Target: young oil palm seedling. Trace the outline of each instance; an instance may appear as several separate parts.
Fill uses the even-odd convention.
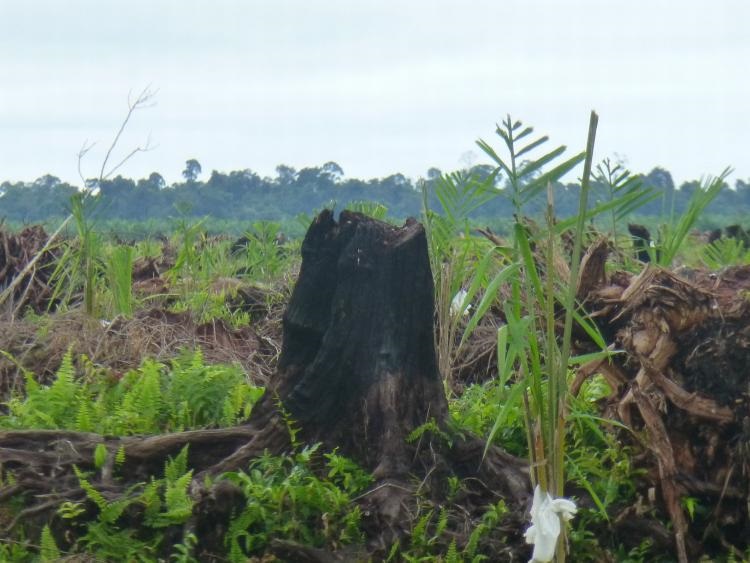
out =
[[[278,222],[264,221],[255,221],[242,239],[246,241],[244,245],[245,270],[252,279],[268,282],[279,277],[287,264],[284,253],[281,248],[281,242],[284,236],[281,230],[281,226]]]
[[[558,163],[566,148],[559,147],[548,152],[540,151],[548,137],[533,138],[533,129],[508,118],[495,130],[504,143],[508,156],[503,157],[485,141],[479,141],[479,145],[507,177],[507,189],[515,211],[511,260],[519,266],[511,281],[511,300],[503,306],[507,324],[498,331],[498,369],[502,383],[516,380],[488,438],[488,444],[501,426],[511,404],[520,401],[524,404],[532,483],[535,489],[535,501],[532,510],[532,524],[527,533],[527,540],[535,544],[534,561],[564,561],[566,556],[565,523],[575,512],[575,506],[563,499],[566,424],[568,412],[568,383],[573,321],[579,322],[599,345],[604,348],[602,338],[580,312],[575,299],[586,221],[605,210],[613,213],[615,233],[617,217],[648,201],[648,194],[620,175],[613,178],[622,193],[612,193],[608,201],[589,210],[588,201],[595,135],[598,119],[592,111],[586,150]],[[577,217],[564,221],[556,221],[554,214],[554,195],[553,184],[582,161],[584,165]],[[525,206],[547,191],[546,229],[533,228],[523,220]],[[562,232],[573,229],[573,243],[568,264],[561,262],[558,238]],[[558,332],[558,313],[563,310],[562,336]],[[547,173],[541,170],[547,165],[554,165]]]
[[[576,303],[577,280],[587,222],[601,213],[609,213],[616,233],[617,221],[652,198],[652,194],[618,168],[609,167],[610,193],[606,200],[589,208],[588,199],[597,117],[592,113],[587,149],[564,159],[565,146],[545,151],[546,136],[534,137],[532,128],[508,117],[496,130],[506,149],[498,152],[483,140],[477,143],[496,165],[489,178],[482,180],[465,173],[443,175],[433,187],[443,212],[441,216],[428,210],[428,195],[424,187],[425,217],[436,289],[437,346],[441,371],[447,380],[458,353],[492,305],[501,308],[507,323],[497,330],[497,365],[502,404],[488,439],[488,446],[512,412],[517,412],[521,404],[525,413],[528,447],[532,468],[532,482],[537,494],[529,537],[538,546],[537,561],[547,560],[550,552],[561,562],[565,558],[564,521],[575,513],[570,504],[558,500],[564,493],[565,432],[567,423],[569,366],[574,362],[571,345],[573,321],[578,322],[606,356],[604,340]],[[499,195],[508,196],[515,211],[512,238],[508,245],[471,236],[468,214]],[[578,215],[559,222],[554,216],[554,185],[566,174],[583,162],[584,168]],[[546,192],[546,227],[539,228],[524,217],[528,209],[544,200]],[[573,246],[563,251],[561,234],[572,231]],[[509,287],[510,299],[499,299],[501,286]],[[494,187],[500,177],[506,183],[503,191]]]
[[[619,200],[621,204],[611,207],[609,215],[612,239],[616,244],[618,237],[618,225],[630,214],[637,209],[659,197],[659,193],[651,187],[644,186],[640,176],[631,174],[622,164],[614,163],[608,157],[597,165],[593,180],[596,185],[605,192],[606,201],[611,202]],[[632,196],[622,200],[620,196]]]
[[[532,139],[532,129],[508,118],[496,129],[507,150],[507,157],[502,157],[486,142],[480,140],[479,145],[507,176],[508,189],[515,211],[511,260],[519,266],[511,281],[511,300],[503,306],[507,325],[498,330],[498,371],[502,386],[514,381],[489,435],[488,444],[502,426],[509,411],[519,402],[524,405],[532,484],[535,490],[535,501],[532,510],[532,524],[527,533],[527,539],[535,544],[534,561],[564,561],[566,556],[565,524],[575,513],[575,506],[563,499],[565,481],[566,433],[570,397],[568,388],[569,366],[575,362],[572,356],[572,322],[577,322],[606,355],[604,340],[591,322],[587,320],[576,301],[577,283],[587,222],[599,214],[610,212],[613,222],[613,231],[617,233],[617,221],[650,199],[650,194],[617,170],[610,168],[612,189],[608,200],[590,208],[588,204],[594,144],[598,118],[592,111],[586,150],[560,163],[556,162],[566,148],[560,147],[536,156],[548,137]],[[583,161],[584,166],[577,216],[559,222],[554,215],[554,182]],[[546,228],[535,227],[523,219],[524,207],[546,191]],[[572,229],[572,245],[567,254],[560,248],[560,235]],[[541,173],[542,167],[555,163],[549,172]]]
[[[734,266],[750,264],[750,248],[747,247],[744,241],[733,238],[720,238],[712,243],[707,245],[701,249],[700,258],[703,263],[713,270],[718,270],[730,266]]]
[[[96,300],[95,284],[103,268],[102,241],[98,234],[95,230],[91,218],[91,213],[96,200],[89,197],[88,193],[78,193],[71,197],[71,215],[73,219],[77,238],[67,245],[50,279],[53,290],[50,304],[59,303],[67,306],[73,297],[82,288],[84,310],[89,317],[94,315]]]
[[[732,169],[728,167],[715,177],[710,176],[704,179],[701,186],[692,194],[686,210],[677,221],[671,221],[660,226],[655,248],[650,248],[651,260],[661,266],[668,267],[672,265],[690,232],[700,216],[726,185],[725,180],[731,174]]]

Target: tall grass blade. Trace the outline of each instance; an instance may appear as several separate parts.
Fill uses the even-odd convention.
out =
[[[119,245],[112,250],[108,263],[108,275],[113,298],[114,312],[117,315],[131,316],[133,312],[132,286],[133,248],[129,246]]]

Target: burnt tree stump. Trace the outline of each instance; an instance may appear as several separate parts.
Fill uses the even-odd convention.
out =
[[[303,266],[284,320],[284,342],[279,364],[280,394],[286,407],[310,440],[338,446],[375,472],[376,477],[404,476],[409,470],[406,439],[410,432],[431,418],[442,421],[447,415],[447,404],[437,364],[433,334],[433,285],[423,227],[411,219],[401,230],[350,212],[343,212],[337,225],[329,212],[324,212],[311,228],[302,248]]]
[[[425,445],[408,443],[408,435],[429,421],[447,430],[448,408],[434,344],[434,289],[424,228],[412,218],[400,229],[357,213],[343,211],[337,223],[330,211],[323,211],[313,222],[302,244],[302,267],[283,321],[284,339],[276,377],[247,424],[256,430],[254,438],[208,470],[214,474],[245,467],[248,461],[267,450],[278,453],[289,447],[288,417],[300,428],[299,438],[308,443],[321,443],[328,449],[337,448],[372,472],[379,484],[368,498],[367,510],[389,541],[408,529],[409,498],[414,490],[413,479],[438,478],[449,474],[475,478],[483,485],[475,491],[475,504],[486,504],[493,496],[505,498],[522,516],[529,493],[527,464],[493,446],[484,453],[484,441],[474,436],[457,436],[448,444],[438,440]]]
[[[474,505],[477,509],[502,497],[522,515],[529,496],[528,471],[524,462],[492,446],[485,453],[484,440],[474,436],[452,436],[450,440],[428,437],[410,444],[407,438],[412,431],[429,422],[449,433],[447,401],[437,363],[434,341],[434,292],[425,232],[421,224],[410,218],[403,227],[395,227],[357,213],[342,211],[338,223],[329,210],[315,218],[302,244],[302,266],[283,321],[284,339],[276,375],[245,424],[234,428],[194,431],[157,436],[117,438],[63,431],[26,431],[0,432],[0,465],[17,475],[13,491],[0,489],[0,499],[23,491],[38,500],[27,509],[36,519],[55,509],[49,498],[63,500],[82,497],[72,466],[93,471],[94,448],[101,442],[113,458],[121,445],[125,448],[124,479],[112,481],[111,472],[103,471],[91,484],[106,487],[111,494],[160,471],[165,460],[189,444],[189,465],[196,470],[193,490],[198,533],[210,535],[213,523],[226,517],[225,488],[203,491],[204,476],[246,468],[249,462],[267,451],[275,455],[291,449],[290,424],[299,429],[297,441],[322,444],[352,458],[374,474],[378,483],[364,501],[374,527],[386,531],[380,541],[389,541],[408,529],[408,511],[413,491],[431,479],[450,474],[475,478]]]

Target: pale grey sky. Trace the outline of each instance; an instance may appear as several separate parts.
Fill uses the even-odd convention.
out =
[[[158,170],[169,182],[179,179],[186,159],[197,158],[206,172],[249,168],[263,175],[273,175],[276,164],[284,163],[298,168],[336,160],[350,177],[382,177],[398,171],[415,178],[432,166],[451,171],[469,160],[484,161],[474,143],[478,137],[496,143],[493,125],[509,113],[574,151],[584,148],[589,110],[596,109],[600,116],[596,158],[621,154],[633,170],[647,172],[657,164],[670,170],[678,182],[734,166],[735,177],[750,177],[750,2],[739,0],[568,0],[318,0],[205,0],[0,0],[0,180],[32,180],[47,172],[78,183],[76,154],[85,140],[98,142],[83,165],[86,176],[94,176],[105,149],[125,113],[128,93],[149,85],[158,90],[155,106],[137,113],[122,140],[121,153],[144,141],[149,134],[156,149],[133,159],[121,172],[136,179]]]

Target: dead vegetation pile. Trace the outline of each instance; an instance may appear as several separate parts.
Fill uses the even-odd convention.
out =
[[[42,226],[37,225],[24,228],[20,233],[15,234],[0,227],[0,294],[11,286],[12,282],[22,274],[37,256],[47,242],[48,236]],[[47,250],[38,257],[24,277],[5,299],[5,306],[11,311],[30,308],[38,313],[45,310],[52,292],[49,286],[49,279],[54,269],[54,264],[57,258],[57,253],[53,250]]]
[[[0,358],[0,398],[6,399],[9,393],[23,384],[23,370],[33,373],[42,384],[52,380],[66,352],[71,349],[75,358],[84,354],[96,365],[108,368],[116,374],[138,367],[146,357],[166,361],[175,357],[184,349],[201,349],[206,361],[212,363],[235,363],[241,365],[254,384],[265,386],[274,370],[281,346],[281,319],[283,308],[276,295],[267,295],[269,290],[243,284],[237,291],[226,297],[231,307],[254,311],[249,325],[234,327],[221,318],[199,324],[190,312],[172,312],[168,307],[156,306],[138,310],[131,318],[117,317],[111,321],[92,319],[79,310],[21,319],[0,318],[0,349],[7,353]],[[159,276],[154,283],[166,289],[168,283]]]
[[[33,373],[41,384],[52,380],[66,352],[71,349],[75,358],[84,355],[96,365],[109,369],[116,375],[138,367],[146,357],[167,362],[183,350],[200,348],[207,362],[239,364],[256,385],[266,385],[273,371],[281,348],[281,319],[289,289],[259,286],[234,278],[219,279],[207,290],[225,297],[228,310],[246,312],[251,320],[250,324],[236,327],[221,318],[202,323],[189,311],[174,312],[175,291],[166,274],[174,266],[176,251],[165,238],[159,257],[139,257],[132,266],[133,295],[148,305],[139,309],[129,318],[119,316],[111,320],[99,320],[86,315],[74,304],[81,299],[74,298],[65,311],[57,311],[49,304],[53,291],[49,284],[59,254],[59,246],[38,255],[49,239],[42,226],[29,226],[16,235],[0,228],[0,293],[16,284],[5,296],[4,306],[0,314],[0,401],[6,400],[12,391],[22,389],[25,372]]]
[[[673,272],[651,266],[634,276],[619,271],[590,292],[588,308],[614,347],[625,352],[589,368],[588,373],[603,373],[614,390],[605,409],[608,415],[625,423],[633,432],[623,433],[623,440],[634,441],[649,454],[642,462],[649,475],[642,506],[628,507],[613,519],[636,535],[649,531],[673,544],[680,561],[694,560],[702,554],[724,550],[740,556],[747,549],[750,532],[750,375],[747,368],[750,352],[750,266],[730,268],[718,273],[683,269]],[[648,505],[666,512],[673,526],[671,532],[648,514]],[[707,511],[689,516],[684,499],[696,499]]]

